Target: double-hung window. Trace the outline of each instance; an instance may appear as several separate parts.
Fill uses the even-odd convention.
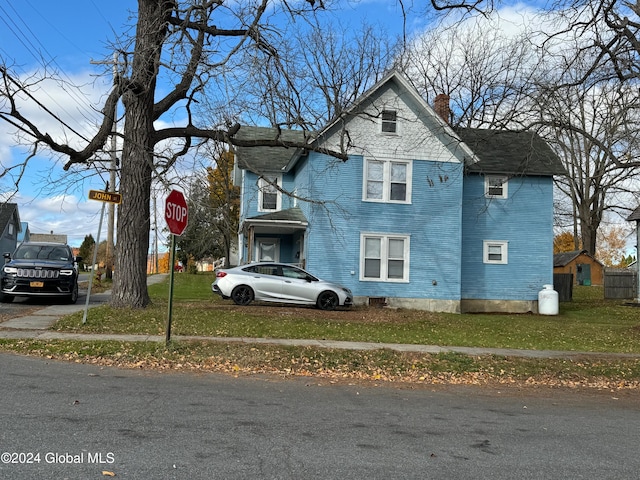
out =
[[[383,110],[381,113],[381,130],[383,134],[396,134],[398,131],[397,116],[397,112],[394,110]]]
[[[367,234],[361,234],[361,251],[360,280],[396,282],[409,282],[409,257],[410,247],[409,236],[403,235]]]
[[[493,198],[506,199],[508,192],[508,178],[504,176],[487,175],[485,178],[485,196],[488,198]]]
[[[483,243],[483,262],[487,264],[508,264],[508,241],[501,241],[485,240]]]
[[[262,212],[277,211],[281,210],[282,195],[281,191],[278,187],[282,185],[282,179],[280,176],[270,177],[260,177],[259,184],[259,193],[258,210]]]
[[[412,163],[409,161],[399,161],[375,159],[366,159],[364,168],[365,172],[364,176],[365,182],[363,190],[363,197],[365,201],[372,201],[396,203],[411,203],[411,191]]]

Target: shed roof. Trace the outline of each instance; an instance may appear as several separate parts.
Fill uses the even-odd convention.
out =
[[[592,259],[595,263],[602,264],[585,250],[574,250],[576,251],[564,252],[554,254],[553,261],[553,267],[563,267],[567,265],[573,261],[581,255],[585,255]]]

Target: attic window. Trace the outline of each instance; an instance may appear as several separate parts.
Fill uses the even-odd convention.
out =
[[[505,176],[489,176],[489,175],[485,177],[485,196],[489,198],[499,198],[506,199],[508,191],[508,178]]]
[[[397,133],[397,112],[394,110],[383,110],[381,115],[382,123],[382,133]]]

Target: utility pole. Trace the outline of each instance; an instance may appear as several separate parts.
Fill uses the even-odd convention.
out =
[[[154,250],[155,272],[156,274],[160,273],[159,270],[158,246],[158,231],[157,218],[156,197],[154,192],[154,231],[155,235],[154,244]]]
[[[106,276],[112,279],[114,248],[115,212],[116,204],[110,203],[108,207],[107,236],[106,254],[105,262]],[[110,170],[109,191],[116,193],[116,171],[118,167],[117,148],[117,139],[116,135],[117,129],[117,103],[111,113],[113,121],[112,133],[111,137],[110,156],[111,161]],[[113,85],[116,86],[118,75],[118,53],[114,52],[112,61],[95,61],[91,60],[91,64],[113,64]]]

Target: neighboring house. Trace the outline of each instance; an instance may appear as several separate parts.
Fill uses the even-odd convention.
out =
[[[558,273],[573,274],[573,283],[576,285],[604,285],[604,265],[592,256],[585,250],[574,251],[559,253],[554,255],[554,273]]]
[[[23,242],[29,242],[30,240],[30,230],[28,224],[28,222],[21,222],[21,230],[19,234],[18,235],[18,244],[19,244]]]
[[[242,140],[304,141],[334,151],[348,144],[348,161],[304,149],[277,147],[236,147],[237,183],[242,187],[239,243],[240,263],[265,260],[299,264],[322,278],[340,283],[352,289],[357,304],[379,304],[446,312],[487,311],[525,312],[537,310],[538,291],[553,281],[553,175],[565,173],[560,161],[544,141],[530,132],[509,132],[469,129],[453,130],[448,124],[448,96],[438,96],[435,111],[399,73],[393,71],[362,96],[347,113],[313,137],[300,131],[242,126],[235,135]]]
[[[62,243],[66,244],[68,240],[67,234],[55,234],[53,232],[49,233],[30,233],[30,241],[37,242],[43,242]]]
[[[9,253],[13,253],[17,246],[19,237],[21,230],[21,225],[17,203],[4,203],[0,205],[0,254]]]

